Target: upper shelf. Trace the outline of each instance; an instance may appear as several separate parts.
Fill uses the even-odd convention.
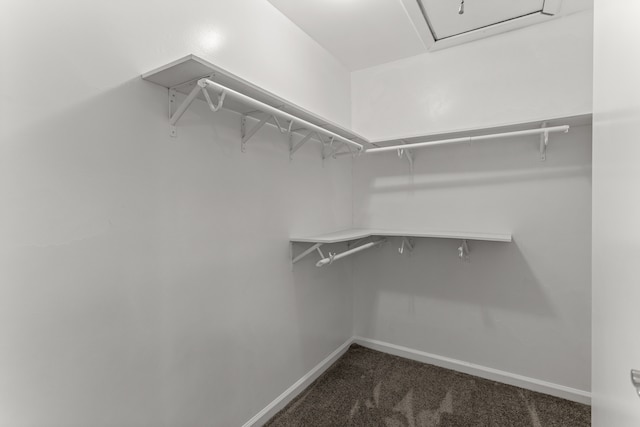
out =
[[[368,141],[373,147],[382,147],[401,144],[412,144],[437,140],[461,138],[472,136],[479,136],[506,133],[521,131],[527,129],[540,128],[544,125],[551,127],[565,125],[572,127],[592,124],[592,113],[584,113],[578,115],[555,117],[547,117],[525,122],[511,123],[506,123],[493,126],[461,129],[455,131],[434,133],[430,134],[411,134],[403,135],[392,138],[373,139]]]
[[[288,101],[194,55],[189,55],[142,75],[143,79],[188,95],[200,79],[206,77],[212,81],[245,95],[258,101],[293,115],[308,122],[355,142],[369,146],[368,139],[340,125],[330,121]],[[224,103],[223,108],[243,114],[255,113],[255,108],[229,98]],[[200,93],[199,98],[205,100]]]
[[[362,239],[373,236],[391,237],[430,238],[437,238],[504,242],[512,242],[512,234],[503,234],[468,232],[430,231],[387,230],[377,229],[348,229],[335,232],[313,236],[304,236],[300,237],[296,236],[290,238],[291,242],[319,243],[326,244],[344,242]]]
[[[347,128],[323,118],[249,82],[194,55],[190,55],[144,74],[141,78],[168,88],[171,108],[170,121],[172,136],[176,134],[175,125],[195,98],[203,99],[213,112],[225,108],[242,114],[241,129],[241,147],[243,151],[248,140],[265,124],[270,123],[289,136],[289,149],[290,157],[311,138],[322,143],[322,158],[364,153],[371,154],[396,151],[400,158],[406,157],[413,171],[414,150],[437,145],[478,142],[501,138],[511,138],[536,135],[540,137],[540,159],[545,161],[549,134],[568,131],[571,126],[587,125],[592,123],[592,113],[560,117],[549,117],[527,122],[509,123],[480,128],[471,128],[433,134],[416,134],[371,141]],[[188,95],[178,107],[176,96],[177,91]],[[250,130],[247,126],[248,115],[258,122]],[[211,100],[217,97],[217,105]]]

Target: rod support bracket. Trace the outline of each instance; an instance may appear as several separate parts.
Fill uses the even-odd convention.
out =
[[[545,161],[546,159],[546,154],[548,143],[549,137],[549,133],[550,132],[546,131],[540,134],[540,145],[539,149],[540,153],[540,161]],[[542,128],[545,128],[547,125],[546,121],[542,124]]]
[[[243,114],[241,118],[241,150],[244,154],[246,151],[246,144],[267,121],[269,120],[270,116],[265,114],[260,121],[251,128],[247,130],[247,115]]]
[[[332,135],[327,143],[320,135],[318,132],[317,134],[318,137],[322,143],[322,159],[323,161],[330,157],[333,157],[336,151],[333,150],[334,138]]]
[[[631,381],[636,390],[636,392],[640,397],[640,371],[632,369],[630,373],[631,375]]]
[[[469,262],[469,249],[468,242],[465,238],[461,242],[460,246],[458,248],[458,256],[461,260]]]
[[[294,144],[293,133],[289,133],[290,145],[289,156],[290,160],[293,160],[293,157],[296,151],[312,138],[312,137],[314,133],[315,132],[309,131],[307,135],[302,138],[301,140]]]
[[[322,243],[316,243],[311,246],[307,249],[298,255],[297,256],[293,256],[293,242],[291,242],[290,251],[292,267],[296,263],[307,256],[308,255],[316,251],[320,254],[321,258],[325,258],[320,248],[322,245]]]
[[[169,119],[171,119],[173,115],[175,108],[177,100],[177,92],[175,88],[170,88],[168,93],[168,97]],[[177,130],[176,125],[170,124],[169,129],[169,133],[171,137],[177,137]]]
[[[398,249],[399,254],[404,254],[406,250],[407,251],[408,251],[410,255],[414,250],[414,246],[413,239],[405,237],[402,237],[402,240],[401,245]]]
[[[246,149],[245,138],[246,131],[246,127],[247,115],[243,114],[241,117],[241,124],[240,128],[241,134],[241,152],[245,153]]]
[[[329,260],[328,265],[331,265],[334,261],[336,254],[337,253],[333,253],[329,252],[329,257],[328,255]]]
[[[409,162],[410,170],[412,173],[414,169],[414,164],[415,154],[413,150],[409,148],[399,148],[397,151],[399,159],[400,158],[406,157],[407,161]],[[407,144],[406,141],[402,140],[402,144]]]

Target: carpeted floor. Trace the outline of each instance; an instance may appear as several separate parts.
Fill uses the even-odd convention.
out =
[[[319,426],[448,427],[575,427],[590,426],[590,407],[550,396],[382,353],[354,344],[337,362],[286,407],[267,423],[267,427],[298,426],[310,427]]]

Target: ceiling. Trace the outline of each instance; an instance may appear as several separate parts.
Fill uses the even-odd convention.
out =
[[[419,54],[425,52],[425,46],[414,29],[401,2],[397,0],[267,0],[286,16],[332,54],[350,70],[355,70]]]
[[[552,17],[536,13],[552,4],[557,17],[593,7],[593,0],[465,0],[465,14],[458,14],[460,0],[267,0],[353,72],[362,69],[458,44],[540,22]],[[503,25],[484,28],[506,20],[510,25]],[[428,17],[429,27],[423,15]]]

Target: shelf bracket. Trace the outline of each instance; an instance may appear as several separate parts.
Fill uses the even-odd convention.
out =
[[[291,134],[293,124],[294,120],[289,121],[289,125],[288,127],[284,127],[280,125],[280,123],[275,115],[272,116],[275,125],[282,134]]]
[[[290,134],[290,160],[292,160],[295,152],[311,139],[314,133],[313,131],[309,131],[307,135],[303,137],[300,141],[294,144],[293,141],[293,133]]]
[[[352,156],[353,159],[362,153],[362,150],[353,151],[350,145],[343,142],[342,141],[342,145],[341,145],[334,150],[330,155],[333,159],[337,159],[340,156],[348,155]],[[343,149],[344,147],[345,151],[339,151]]]
[[[174,108],[177,102],[176,95],[177,97],[177,92],[175,88],[170,88],[169,91],[168,95],[169,105],[168,104],[169,110],[169,118],[171,121],[172,115],[173,117]],[[172,137],[176,137],[177,135],[177,130],[175,124],[174,125],[170,125],[170,136]]]
[[[320,249],[322,245],[322,243],[316,243],[295,257],[292,258],[292,264],[296,263],[311,253],[315,251],[318,251],[321,257],[324,258],[324,255]]]
[[[195,85],[189,94],[182,103],[177,107],[175,112],[172,113],[173,109],[177,102],[176,99],[176,90],[172,88],[169,91],[169,135],[174,137],[178,135],[178,132],[176,130],[176,124],[193,101],[198,96],[198,92],[200,92],[200,85]]]
[[[465,261],[469,261],[469,248],[468,243],[466,239],[461,240],[461,244],[458,248],[458,256],[461,260]]]
[[[404,254],[405,251],[408,251],[410,255],[413,252],[414,248],[413,239],[408,238],[406,237],[402,237],[402,241],[401,245],[398,249],[399,254]]]
[[[333,153],[332,149],[333,147],[334,141],[334,137],[332,136],[329,141],[330,142],[326,142],[321,138],[320,138],[322,142],[322,159],[323,161],[329,157],[331,157]],[[320,137],[319,133],[317,136]]]
[[[353,151],[350,145],[343,143],[344,144],[338,148],[342,149],[343,147],[347,149],[344,151],[339,151],[338,149],[334,150],[334,153],[332,153],[331,157],[335,159],[340,156],[349,155],[353,157],[351,158],[354,158],[358,156],[362,153],[362,150]]]
[[[195,99],[200,91],[201,87],[197,83],[183,102],[177,107],[176,111],[170,114],[170,135],[174,137],[177,135],[176,128],[176,124],[191,104]],[[176,104],[176,92],[174,89],[170,89],[169,93],[169,97],[170,107],[172,110],[172,104]]]
[[[182,103],[176,107],[177,103],[177,92],[175,87],[169,89],[169,110],[170,136],[175,137],[177,136],[176,124],[186,111],[191,104],[196,98],[199,92],[202,92],[208,105],[213,112],[217,112],[222,108],[226,93],[224,90],[218,98],[218,104],[214,105],[206,88],[207,86],[205,79],[199,79],[190,92]]]
[[[246,115],[242,115],[241,124],[241,150],[243,153],[246,152],[246,144],[250,138],[254,136],[257,131],[267,122],[270,116],[266,115],[255,125],[247,131],[246,121],[247,117]]]
[[[414,164],[415,154],[412,149],[406,148],[399,148],[397,151],[399,159],[400,158],[406,157],[409,163],[411,173],[412,172],[414,171]],[[406,143],[403,139],[402,143],[406,145]]]
[[[342,144],[338,146],[329,154],[328,158],[329,157],[336,159],[339,154],[353,154],[346,143],[340,143]],[[339,151],[346,146],[347,151],[340,153]]]
[[[632,369],[630,373],[631,373],[631,381],[636,390],[636,392],[640,397],[640,371],[633,369]]]
[[[548,144],[549,137],[549,133],[550,132],[546,131],[541,134],[540,135],[540,145],[539,149],[540,153],[540,161],[545,161],[546,159],[546,152]],[[547,123],[545,121],[542,125],[542,129],[547,127]]]
[[[217,105],[214,105],[209,94],[205,84],[203,87],[202,85],[202,92],[208,105],[212,112],[216,112],[220,110],[222,108],[226,94],[226,92],[222,91],[220,95],[218,97],[218,101]]]

